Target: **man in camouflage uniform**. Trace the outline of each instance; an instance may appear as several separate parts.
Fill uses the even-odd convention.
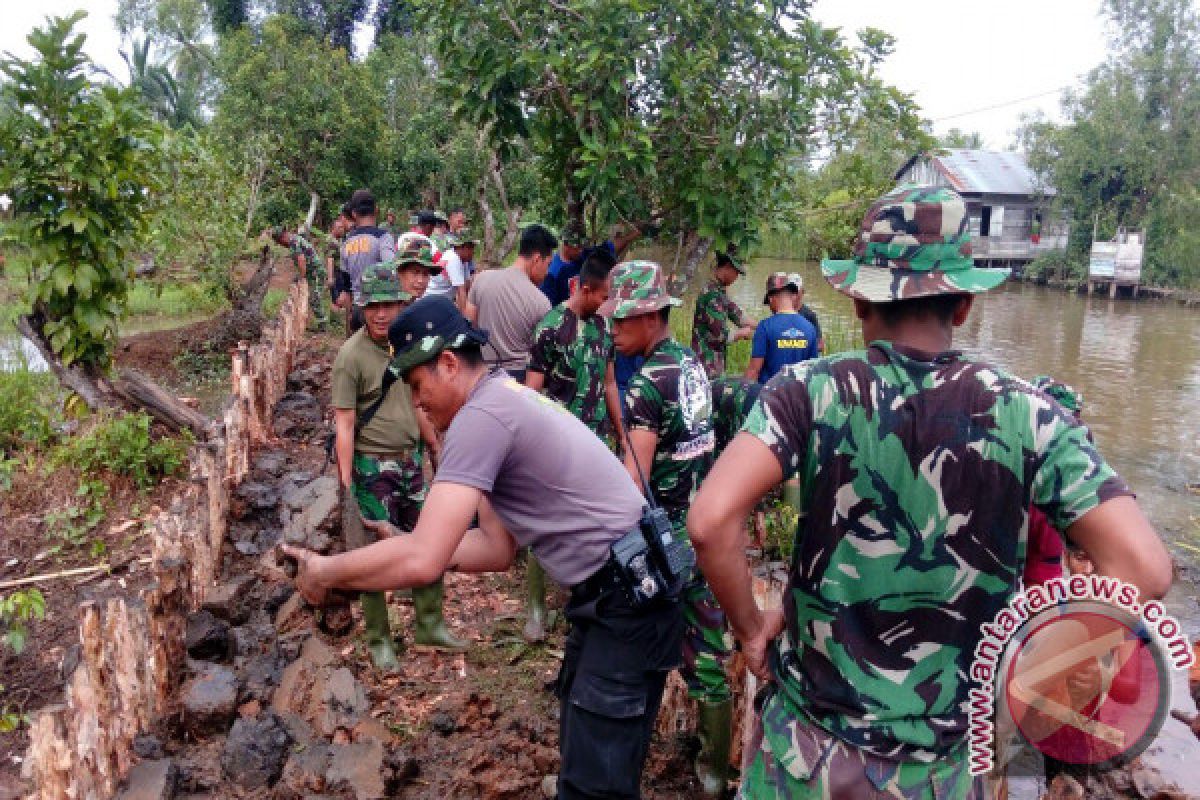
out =
[[[364,325],[342,345],[334,362],[332,374],[332,403],[335,409],[336,445],[339,481],[344,493],[353,495],[365,520],[389,522],[404,533],[412,530],[420,514],[426,491],[422,460],[426,446],[434,447],[437,437],[426,417],[414,408],[408,387],[401,381],[384,378],[391,360],[388,327],[413,298],[402,287],[394,269],[381,264],[369,269],[360,282]],[[463,649],[466,644],[452,636],[445,626],[442,610],[443,590],[441,581],[413,590],[416,644],[449,649]],[[377,668],[390,671],[398,668],[395,645],[389,627],[386,599],[382,592],[364,593],[361,599],[369,653]],[[374,411],[364,425],[363,419],[373,407]]]
[[[745,275],[745,267],[730,254],[724,253],[718,255],[713,277],[697,298],[694,314],[691,346],[703,365],[708,376],[712,378],[722,375],[725,370],[725,355],[728,342],[750,338],[754,332],[754,325],[726,291],[739,277]],[[738,327],[730,334],[727,323],[732,323]]]
[[[611,274],[611,296],[600,312],[612,318],[615,348],[626,356],[643,355],[646,361],[630,381],[625,400],[625,419],[628,429],[627,468],[640,486],[639,468],[647,470],[648,488],[670,517],[678,538],[686,542],[685,517],[695,491],[711,462],[714,444],[709,380],[694,353],[671,338],[668,310],[681,302],[667,294],[659,265],[644,260],[620,263]],[[682,673],[689,687],[689,695],[700,702],[699,729],[702,744],[695,766],[704,796],[719,797],[726,785],[733,704],[724,665],[729,652],[724,615],[698,571],[685,585],[680,595],[686,624]]]
[[[323,260],[319,257],[316,250],[310,242],[298,234],[281,227],[277,227],[272,230],[272,237],[278,244],[289,248],[297,271],[297,279],[307,279],[309,290],[309,302],[317,330],[325,330],[328,325],[328,305],[325,295],[328,280]]]
[[[613,344],[607,320],[596,312],[608,297],[608,277],[615,261],[607,251],[597,250],[586,260],[579,274],[576,289],[567,300],[551,310],[536,326],[525,381],[526,385],[559,402],[611,447],[620,437],[620,432],[611,422],[621,413],[613,366]],[[545,637],[545,576],[541,566],[531,554],[527,563],[526,578],[528,603],[527,621],[522,635],[529,641],[542,641]]]
[[[395,268],[404,291],[410,295],[414,301],[424,296],[433,276],[441,272],[441,267],[434,263],[432,244],[428,238],[418,234],[405,233],[401,236],[397,243],[397,258],[390,265]]]
[[[985,787],[969,771],[966,742],[970,669],[983,624],[991,622],[1014,594],[1025,553],[1029,506],[1039,507],[1107,573],[1138,586],[1144,596],[1162,596],[1171,581],[1170,559],[1124,484],[1088,440],[1086,429],[1044,394],[999,368],[952,351],[953,329],[966,321],[974,295],[1000,284],[1008,272],[973,267],[965,203],[949,188],[900,187],[871,206],[863,222],[853,261],[824,261],[822,271],[835,288],[852,298],[869,348],[789,366],[765,388],[741,432],[712,469],[689,514],[688,526],[699,560],[756,676],[776,683],[759,701],[758,725],[747,733],[741,796],[747,800],[835,797],[944,798],[981,797]],[[772,485],[798,474],[802,499],[784,610],[764,613],[755,606],[742,542],[745,517]]]

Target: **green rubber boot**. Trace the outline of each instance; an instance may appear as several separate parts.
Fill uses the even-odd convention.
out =
[[[394,672],[400,669],[396,645],[390,632],[386,595],[382,592],[363,592],[361,599],[367,648],[375,667],[384,672]]]
[[[546,637],[546,622],[547,614],[545,600],[545,571],[530,551],[527,558],[526,580],[527,596],[527,620],[523,630],[523,638],[529,642],[542,642]]]
[[[450,651],[466,651],[469,643],[454,636],[446,626],[443,614],[444,587],[441,579],[431,585],[412,589],[415,618],[414,640],[417,645]]]
[[[729,760],[730,756],[733,703],[731,699],[718,703],[702,701],[699,706],[698,725],[701,747],[694,763],[695,772],[701,788],[701,796],[708,798],[721,798],[725,796],[729,777]]]

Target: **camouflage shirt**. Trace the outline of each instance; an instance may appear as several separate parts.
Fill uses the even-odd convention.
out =
[[[1130,492],[1089,441],[1086,430],[1045,395],[999,369],[952,352],[930,354],[875,341],[869,348],[787,367],[764,388],[743,429],[768,445],[787,476],[799,476],[802,498],[785,606],[786,626],[780,649],[781,700],[850,744],[883,757],[930,762],[962,747],[968,730],[967,702],[970,668],[983,623],[991,622],[1015,592],[1025,556],[1030,505],[1043,509],[1058,530],[1064,530],[1100,502]],[[792,731],[766,731],[777,757],[785,759]]]
[[[739,327],[751,324],[743,311],[727,293],[724,286],[714,278],[706,286],[697,299],[694,313],[692,339],[692,349],[696,353],[710,378],[724,373],[724,359],[728,335],[727,323],[731,322]]]
[[[607,367],[613,358],[613,344],[607,320],[596,314],[583,321],[564,302],[550,311],[535,328],[528,369],[545,375],[545,393],[568,409],[595,433],[605,434],[608,427],[604,388]]]
[[[319,260],[316,250],[308,240],[298,234],[293,234],[290,250],[294,261],[299,266],[299,257],[304,256],[306,263],[306,269],[310,269],[315,265],[323,265],[323,261]]]
[[[728,445],[740,430],[760,393],[763,384],[738,376],[726,376],[711,380],[712,398],[712,420],[715,437],[715,451],[718,456]]]
[[[658,440],[648,479],[656,498],[667,511],[678,528],[713,457],[714,437],[711,418],[711,399],[709,382],[694,353],[669,337],[659,343],[650,353],[640,370],[631,378],[625,398],[626,422],[630,430],[647,430],[657,434]]]

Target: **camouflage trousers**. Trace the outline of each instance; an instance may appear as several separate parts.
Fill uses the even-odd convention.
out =
[[[725,371],[726,354],[724,344],[718,350],[702,340],[694,340],[695,353],[710,380],[724,375]]]
[[[386,520],[405,532],[410,532],[415,528],[427,491],[421,461],[421,448],[399,459],[383,458],[356,452],[353,459],[353,491],[364,518],[370,520]]]
[[[703,577],[698,575],[681,590],[680,598],[685,626],[683,642],[683,663],[680,673],[688,687],[689,697],[708,703],[719,703],[731,698],[725,666],[731,650],[726,617]]]
[[[326,326],[329,321],[329,307],[326,265],[319,263],[307,264],[305,277],[308,285],[309,293],[309,302],[315,323],[319,326]]]
[[[849,798],[869,800],[984,800],[984,780],[970,774],[966,748],[951,757],[931,763],[889,760],[852,746],[820,728],[790,706],[769,687],[757,700],[753,728],[745,732],[741,783],[738,800],[800,800],[810,798]]]

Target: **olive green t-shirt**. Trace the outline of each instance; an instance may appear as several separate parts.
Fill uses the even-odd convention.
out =
[[[385,345],[376,344],[364,328],[358,331],[341,346],[334,362],[332,376],[332,402],[335,409],[354,409],[360,416],[378,399],[382,383],[382,376],[390,361],[389,348]],[[373,456],[389,456],[412,451],[418,443],[420,435],[408,385],[398,379],[391,387],[384,402],[369,422],[357,435],[354,451]]]

